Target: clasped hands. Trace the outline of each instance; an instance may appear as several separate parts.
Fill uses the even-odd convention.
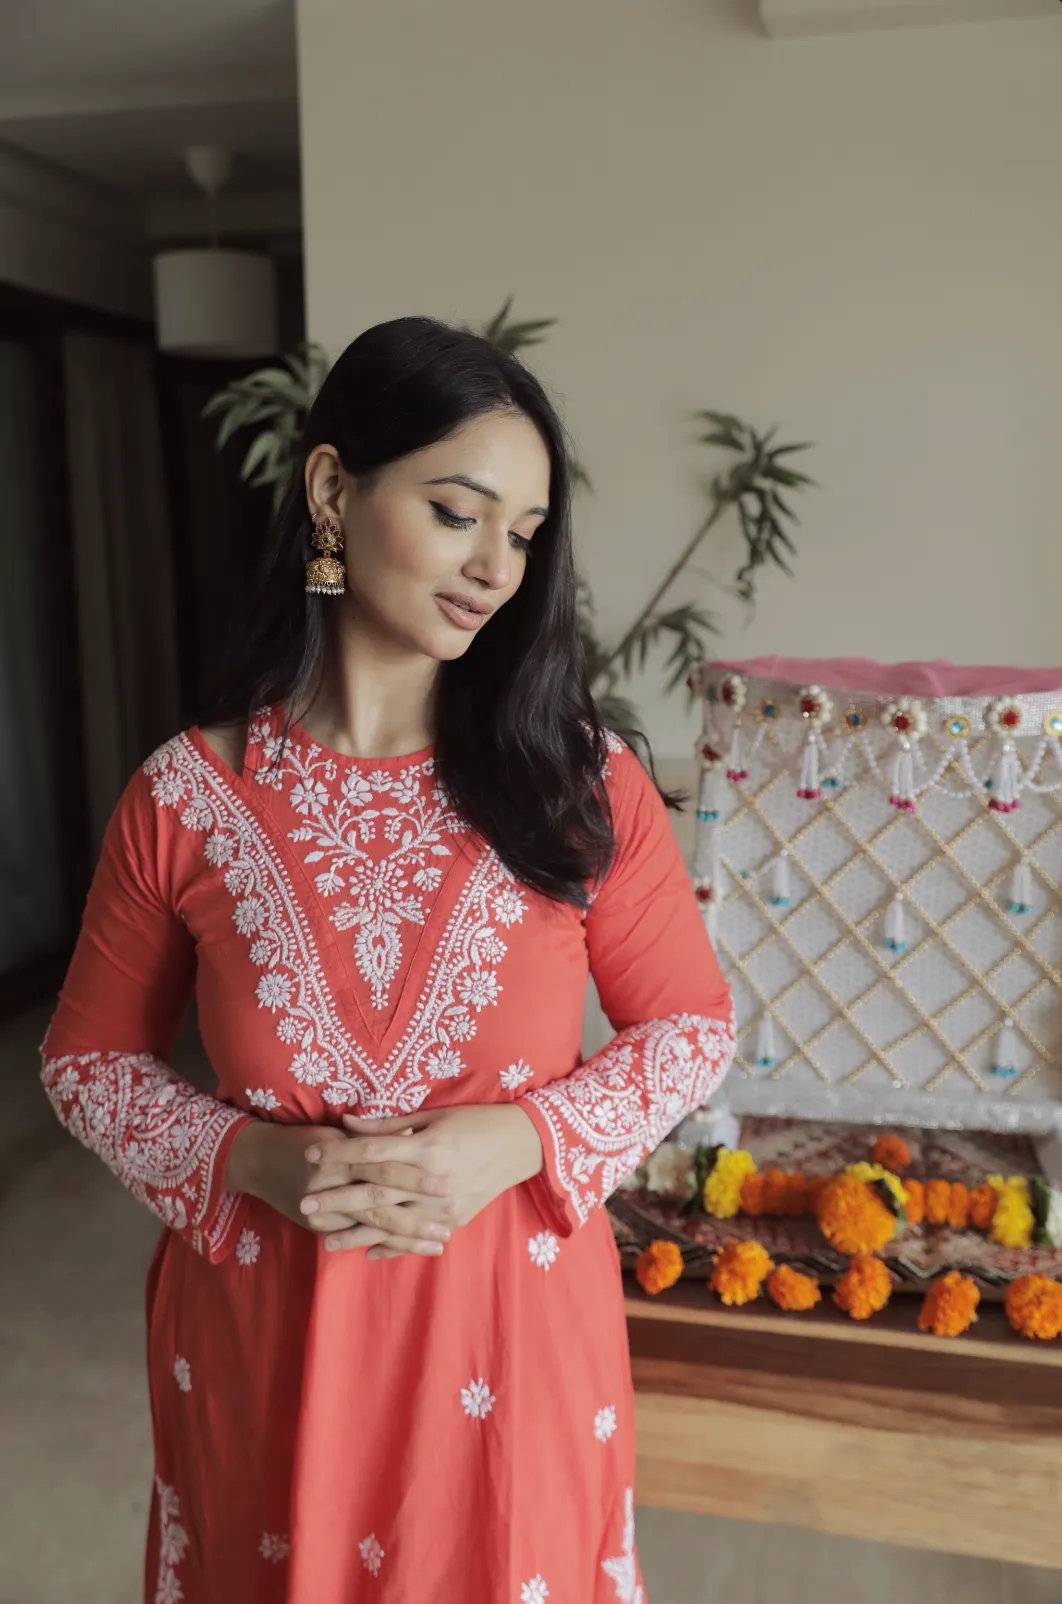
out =
[[[367,1248],[369,1259],[392,1258],[408,1253],[432,1256],[441,1254],[453,1231],[464,1225],[505,1190],[538,1174],[543,1162],[542,1145],[533,1121],[518,1105],[508,1104],[451,1107],[390,1119],[343,1118],[343,1128],[257,1122],[240,1130],[231,1150],[226,1180],[230,1189],[255,1195],[306,1229],[325,1237],[328,1249]]]

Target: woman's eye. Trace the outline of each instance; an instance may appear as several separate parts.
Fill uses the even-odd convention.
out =
[[[531,556],[532,548],[531,540],[514,532],[510,532],[510,537],[517,549],[523,552],[527,556]]]
[[[432,501],[430,504],[438,521],[448,527],[455,528],[468,528],[475,520],[471,517],[466,517],[457,514],[443,504]]]

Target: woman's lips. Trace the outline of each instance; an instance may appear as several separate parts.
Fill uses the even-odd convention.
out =
[[[470,631],[474,631],[484,623],[489,615],[469,610],[460,606],[446,597],[437,595],[434,599],[446,617],[458,627]]]

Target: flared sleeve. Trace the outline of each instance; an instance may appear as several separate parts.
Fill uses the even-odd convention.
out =
[[[537,1181],[565,1235],[587,1219],[690,1111],[704,1104],[731,1066],[735,1040],[731,998],[706,930],[664,803],[650,777],[633,752],[625,746],[611,755],[606,782],[612,807],[617,846],[613,861],[586,915],[585,926],[592,975],[604,1011],[617,1034],[604,1048],[568,1074],[525,1094],[519,1102],[536,1124],[544,1148],[545,1168]]]
[[[172,835],[153,799],[147,775],[139,770],[131,779],[110,820],[85,907],[79,938],[41,1049],[43,1085],[60,1120],[75,1137],[102,1158],[118,1179],[168,1227],[215,1263],[225,1257],[234,1241],[246,1201],[224,1189],[225,1168],[232,1141],[249,1116],[192,1085],[167,1064],[191,997],[196,965],[194,940],[174,902]]]

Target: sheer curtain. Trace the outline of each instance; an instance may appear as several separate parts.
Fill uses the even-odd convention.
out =
[[[62,713],[50,669],[48,587],[51,582],[49,524],[55,505],[47,502],[44,452],[55,444],[44,440],[41,372],[32,348],[0,340],[0,975],[61,946],[67,928],[58,803],[62,774],[58,755]]]
[[[136,765],[180,726],[173,564],[153,352],[136,341],[78,333],[64,337],[63,357],[87,785],[93,842],[97,847],[112,809]]]

